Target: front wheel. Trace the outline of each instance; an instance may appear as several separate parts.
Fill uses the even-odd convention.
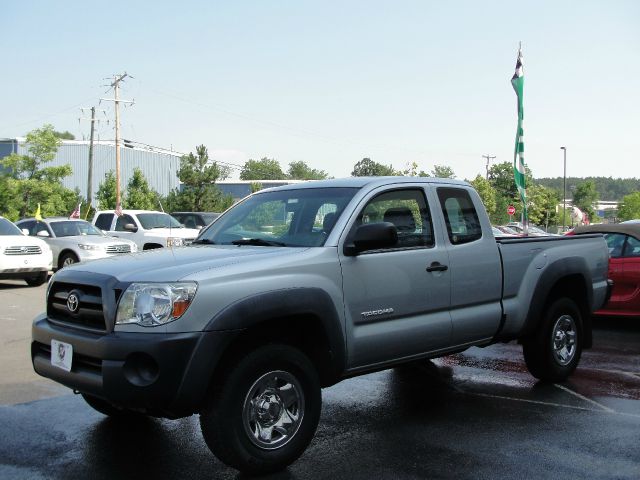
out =
[[[30,286],[38,286],[42,285],[47,282],[48,278],[48,271],[44,271],[39,273],[32,277],[29,277],[25,278],[25,282]]]
[[[60,258],[59,263],[59,269],[78,263],[79,259],[78,258],[74,253],[69,252],[67,253],[66,253]]]
[[[284,345],[266,345],[245,356],[214,388],[212,399],[201,413],[200,420],[203,436],[210,450],[224,463],[248,474],[264,474],[281,470],[293,462],[303,453],[315,434],[321,411],[321,391],[317,373],[307,356],[295,348]]]
[[[551,303],[546,309],[540,326],[537,332],[523,342],[523,351],[526,365],[531,374],[538,379],[551,382],[563,381],[575,370],[579,362],[583,347],[583,324],[581,312],[575,302],[568,298],[560,298]]]

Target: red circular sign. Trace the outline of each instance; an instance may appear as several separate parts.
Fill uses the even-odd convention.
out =
[[[514,206],[513,205],[509,205],[507,209],[507,211],[508,215],[513,216],[516,212],[516,210]]]

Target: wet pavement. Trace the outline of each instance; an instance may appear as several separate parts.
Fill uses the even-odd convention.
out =
[[[323,413],[315,439],[302,457],[287,470],[266,478],[283,479],[538,479],[640,479],[640,321],[596,321],[594,349],[586,351],[577,372],[563,384],[540,384],[526,372],[520,347],[514,343],[471,349],[463,353],[408,368],[385,371],[351,379],[323,391]],[[25,392],[32,386],[49,392],[33,402],[27,392],[22,402],[6,401],[0,408],[0,478],[5,479],[142,479],[219,479],[244,478],[234,470],[226,467],[211,455],[201,436],[197,416],[178,420],[143,419],[121,423],[97,413],[67,389],[47,389],[46,380],[26,379],[21,385]],[[27,340],[16,334],[9,344]]]

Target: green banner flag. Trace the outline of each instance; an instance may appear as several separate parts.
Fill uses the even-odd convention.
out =
[[[527,224],[527,210],[526,193],[524,151],[523,114],[523,87],[524,83],[523,58],[521,48],[519,48],[514,75],[511,80],[512,85],[517,95],[518,115],[518,121],[514,153],[514,178],[516,186],[520,195],[523,206],[523,223]]]

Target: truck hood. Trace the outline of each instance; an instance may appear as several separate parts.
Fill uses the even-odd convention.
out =
[[[240,264],[250,261],[254,264],[261,259],[270,259],[287,256],[307,250],[307,248],[239,246],[211,246],[204,245],[174,248],[165,248],[145,251],[134,254],[121,255],[93,261],[87,264],[76,264],[63,269],[69,273],[73,270],[90,272],[113,276],[124,282],[137,282],[178,281],[202,271]]]

